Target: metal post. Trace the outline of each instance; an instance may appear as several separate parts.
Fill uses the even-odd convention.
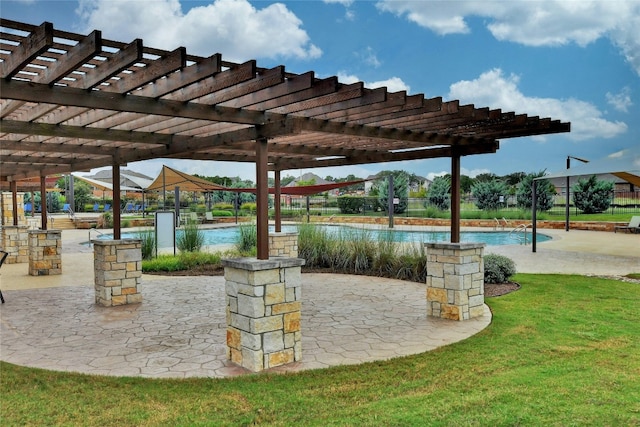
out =
[[[174,227],[179,227],[180,223],[180,188],[179,186],[175,186],[174,191],[174,207],[175,211],[174,220]]]
[[[388,180],[388,208],[389,224],[389,228],[394,228],[394,205],[393,201],[394,195],[394,184],[393,175],[389,175]]]
[[[532,182],[532,252],[536,253],[537,245],[537,187],[537,181],[534,179]]]
[[[567,171],[566,182],[566,190],[565,213],[565,231],[569,232],[570,226],[570,222],[569,218],[570,214],[570,178]],[[566,169],[569,170],[570,168],[570,161],[571,157],[569,155],[566,160]]]

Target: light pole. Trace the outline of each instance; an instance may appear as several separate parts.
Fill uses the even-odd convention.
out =
[[[570,177],[567,171],[566,182],[566,190],[565,213],[565,231],[569,232],[569,227],[570,223],[569,219],[570,207]],[[577,160],[583,163],[588,163],[588,160],[568,155],[566,161],[566,167],[568,171],[570,169],[570,165],[571,159]]]

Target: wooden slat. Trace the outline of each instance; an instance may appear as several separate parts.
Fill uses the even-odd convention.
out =
[[[15,75],[37,56],[53,45],[53,26],[50,22],[45,22],[38,27],[13,51],[8,59],[0,64],[1,68],[0,77],[3,79],[8,79]]]
[[[86,62],[97,53],[101,51],[102,45],[102,40],[100,31],[94,31],[76,45],[69,49],[67,53],[59,60],[49,65],[39,78],[35,79],[34,82],[41,83],[52,84],[58,81],[73,71]]]
[[[221,73],[222,63],[222,59],[220,54],[215,54],[196,63],[181,69],[180,72],[173,73],[155,81],[153,85],[147,85],[136,91],[136,95],[153,97],[157,98],[202,81],[203,79],[214,76]]]
[[[141,67],[126,77],[116,82],[110,82],[110,87],[102,89],[106,91],[120,93],[126,93],[156,80],[174,71],[186,67],[186,49],[181,47],[171,52],[167,57],[153,61],[151,65]]]
[[[77,86],[86,89],[90,89],[94,87],[116,75],[133,64],[141,60],[143,55],[143,43],[141,39],[136,39],[115,54],[111,56],[103,63],[101,63],[88,71],[78,80]]]

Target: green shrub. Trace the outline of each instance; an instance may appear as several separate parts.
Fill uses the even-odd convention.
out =
[[[257,210],[257,204],[253,202],[246,202],[248,203],[243,203],[240,207],[240,209],[244,211],[248,211],[252,213],[255,213]]]
[[[497,284],[507,282],[512,275],[516,274],[516,270],[515,263],[509,258],[505,256],[494,254],[487,254],[484,258],[484,282],[490,284]]]
[[[341,196],[337,198],[337,204],[339,209],[341,213],[346,214],[357,214],[362,212],[364,202],[362,197],[345,196]]]
[[[222,202],[217,202],[219,203],[215,203],[212,208],[215,210],[232,210],[234,209],[234,205],[230,203]]]
[[[500,199],[503,198],[508,194],[508,190],[506,184],[499,180],[495,179],[490,181],[482,181],[475,183],[472,187],[472,193],[476,200],[476,205],[480,210],[489,211],[495,211],[505,203]]]
[[[225,217],[230,217],[234,215],[233,212],[232,212],[225,210],[212,210],[212,216]]]
[[[436,177],[433,181],[428,190],[427,196],[427,200],[425,203],[425,207],[433,206],[442,211],[448,211],[450,207],[450,194],[451,184],[450,177]]]
[[[613,182],[598,180],[594,174],[587,180],[580,179],[577,184],[572,187],[574,193],[573,198],[575,206],[585,214],[600,213],[605,211],[610,207],[614,186]]]

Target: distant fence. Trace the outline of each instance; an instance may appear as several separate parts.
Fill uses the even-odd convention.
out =
[[[611,194],[612,202],[606,213],[616,214],[623,213],[640,213],[640,191],[633,192],[627,191],[618,191]],[[309,197],[308,209],[312,215],[331,215],[341,213],[336,197]],[[407,208],[400,216],[414,217],[424,217],[429,207],[435,208],[435,206],[430,206],[426,198],[409,198]],[[385,210],[378,201],[377,197],[359,197],[352,197],[359,200],[359,215],[381,215]],[[294,211],[304,215],[307,209],[307,199],[302,197],[283,198],[282,209]],[[546,212],[556,215],[563,215],[566,209],[565,204],[566,200],[564,195],[556,195],[551,209]],[[517,204],[516,196],[505,196],[500,211],[518,211],[522,210]],[[479,211],[473,197],[464,197],[461,204],[461,210],[470,212]],[[570,214],[575,215],[581,213],[570,201]]]

